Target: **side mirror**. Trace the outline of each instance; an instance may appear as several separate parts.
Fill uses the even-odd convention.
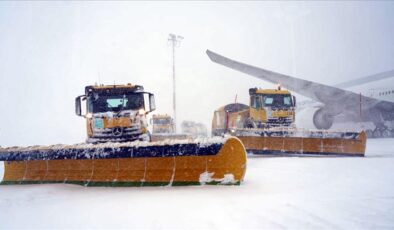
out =
[[[296,107],[296,97],[295,96],[291,96],[293,97],[293,106]]]
[[[155,104],[155,99],[154,94],[149,94],[149,100],[150,112],[154,111],[156,109]]]
[[[81,99],[84,100],[86,100],[86,96],[84,95],[82,95],[75,98],[75,111],[76,115],[80,116],[84,116],[82,114]]]
[[[75,112],[77,116],[82,116],[81,113],[82,113],[81,104],[81,97],[83,96],[79,96],[75,98]]]

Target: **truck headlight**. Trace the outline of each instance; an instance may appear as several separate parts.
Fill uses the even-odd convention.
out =
[[[145,110],[143,109],[141,109],[138,111],[139,115],[145,115]]]
[[[91,113],[87,113],[86,116],[86,118],[91,119],[93,116],[93,114]]]

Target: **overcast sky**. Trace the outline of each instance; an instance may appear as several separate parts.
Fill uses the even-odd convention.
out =
[[[272,87],[272,85],[212,63],[204,53],[207,48],[231,58],[278,72],[333,85],[343,81],[393,69],[394,65],[394,2],[195,2],[47,2],[0,2],[0,99],[1,111],[0,142],[1,146],[83,142],[86,135],[84,119],[74,115],[74,97],[83,94],[84,86],[98,82],[106,84],[121,83],[142,84],[146,90],[156,95],[157,113],[172,113],[172,89],[171,48],[167,41],[169,32],[181,35],[185,38],[176,50],[178,125],[184,120],[202,122],[210,128],[213,111],[220,106],[234,101],[236,94],[239,102],[248,103],[248,89],[252,87]]]

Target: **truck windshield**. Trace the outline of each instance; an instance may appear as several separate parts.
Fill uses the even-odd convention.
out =
[[[153,121],[154,124],[162,125],[171,124],[171,119],[167,118],[154,118]]]
[[[280,94],[272,94],[270,95],[262,95],[262,98],[263,106],[270,107],[291,107],[293,103],[290,95]]]
[[[109,111],[118,112],[122,110],[136,110],[144,108],[144,99],[143,94],[139,93],[121,94],[104,94],[94,93],[88,97],[88,111],[94,113],[107,112]]]

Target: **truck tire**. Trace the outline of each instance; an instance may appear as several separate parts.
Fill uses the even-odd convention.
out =
[[[244,124],[244,128],[256,128],[256,125],[254,121],[252,120],[254,119],[249,118],[247,119],[246,119]]]

